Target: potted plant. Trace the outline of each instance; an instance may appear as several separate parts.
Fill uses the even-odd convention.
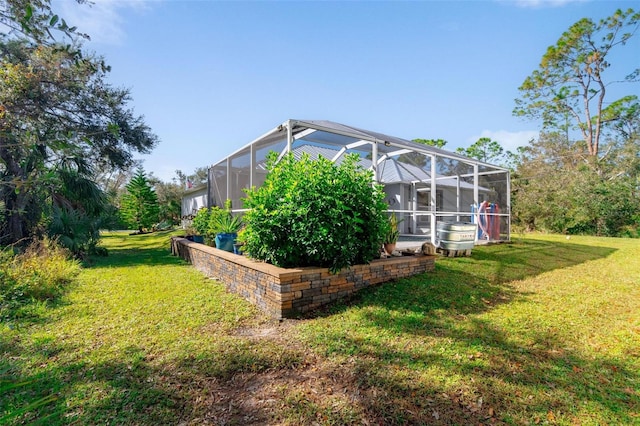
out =
[[[390,254],[394,251],[400,234],[398,226],[403,220],[398,220],[395,213],[392,213],[389,217],[388,229],[383,242],[384,248],[386,253]]]
[[[185,234],[186,232],[185,238],[190,241],[194,241],[194,236],[198,233],[192,225],[188,225],[185,229]]]
[[[242,255],[243,253],[243,247],[245,243],[244,236],[244,230],[245,230],[244,226],[238,231],[236,240],[233,245],[233,250],[234,254]]]
[[[209,218],[209,208],[201,208],[196,214],[192,222],[191,227],[196,230],[192,237],[192,241],[199,243],[204,243],[204,235],[206,235]]]
[[[213,225],[217,232],[215,239],[216,247],[226,251],[233,252],[233,245],[237,237],[238,232],[242,226],[242,219],[238,216],[234,216],[229,209],[224,214],[216,215]]]
[[[227,214],[227,211],[217,206],[213,206],[209,208],[209,215],[205,235],[205,242],[212,247],[216,247],[215,241],[216,235],[220,232],[218,229],[218,218],[219,216]]]

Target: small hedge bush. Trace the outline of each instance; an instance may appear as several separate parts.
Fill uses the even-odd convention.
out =
[[[290,154],[277,161],[277,153],[271,153],[268,159],[268,174],[264,184],[259,188],[248,189],[244,207],[250,209],[244,216],[246,226],[243,237],[245,243],[244,250],[251,257],[283,267],[316,266],[328,267],[334,272],[353,264],[366,263],[379,257],[381,244],[388,227],[383,191],[381,186],[373,183],[372,172],[358,166],[359,157],[354,154],[346,156],[339,166],[324,158],[312,161],[307,155],[297,160]]]

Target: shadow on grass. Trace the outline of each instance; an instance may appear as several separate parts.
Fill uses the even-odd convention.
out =
[[[441,257],[437,259],[435,271],[387,283],[360,291],[348,301],[316,311],[303,317],[309,319],[334,315],[346,310],[351,306],[379,306],[388,314],[393,311],[412,312],[422,315],[428,315],[434,311],[448,310],[451,315],[481,313],[503,303],[511,302],[514,298],[527,296],[521,292],[515,290],[509,283],[513,281],[521,280],[555,270],[569,267],[609,256],[618,249],[606,247],[596,247],[573,244],[526,240],[512,243],[477,247],[470,257],[451,258]],[[380,326],[398,323],[388,318],[380,318]]]
[[[549,333],[533,332],[530,337],[539,339],[526,349],[516,345],[489,324],[478,321],[464,333],[449,329],[443,331],[462,346],[482,341],[485,347],[470,356],[453,357],[445,353],[395,348],[385,344],[338,334],[333,337],[359,349],[349,355],[348,362],[337,362],[324,367],[303,365],[304,354],[256,341],[224,342],[216,352],[197,353],[172,363],[158,363],[141,348],[127,347],[117,359],[100,363],[77,362],[63,367],[50,368],[36,375],[21,375],[19,367],[7,368],[11,357],[0,362],[3,379],[22,384],[11,389],[3,389],[0,412],[15,412],[17,416],[3,418],[3,424],[131,424],[146,425],[169,424],[386,424],[516,424],[555,423],[548,418],[570,414],[585,406],[605,419],[632,422],[631,414],[639,402],[631,387],[640,377],[618,360],[605,357],[586,359],[562,349],[562,342]],[[441,381],[422,377],[429,368],[441,370]],[[453,388],[446,386],[446,377],[458,377],[460,384]],[[67,349],[47,347],[48,357]],[[587,423],[591,420],[576,412],[575,417]],[[20,413],[25,406],[30,412]]]
[[[141,266],[142,265],[150,266],[167,265],[186,265],[186,262],[175,256],[171,255],[170,248],[170,241],[171,236],[176,235],[176,231],[161,231],[150,234],[132,235],[122,232],[107,233],[101,237],[102,240],[101,245],[108,249],[108,256],[102,257],[92,257],[86,265],[91,268]]]
[[[363,399],[363,410],[387,424],[481,424],[495,421],[520,424],[554,423],[562,417],[561,423],[572,422],[630,424],[637,420],[640,397],[637,391],[640,374],[626,359],[606,356],[587,356],[565,347],[567,343],[556,334],[543,330],[530,330],[526,336],[529,341],[525,346],[519,344],[488,322],[473,320],[470,326],[461,328],[453,324],[425,322],[422,333],[436,335],[442,341],[449,342],[453,349],[442,353],[432,350],[424,351],[414,348],[404,350],[387,344],[338,333],[328,338],[340,340],[345,351],[333,351],[356,359],[355,375],[361,378],[358,384],[361,393],[379,396]],[[445,383],[448,376],[457,383],[453,388]],[[433,368],[439,371],[435,381],[430,379]]]
[[[0,343],[0,371],[15,383],[28,382],[24,387],[7,390],[0,402],[0,412],[14,411],[54,394],[55,398],[34,413],[9,420],[16,423],[53,424],[288,424],[532,424],[581,422],[585,424],[612,423],[633,423],[640,406],[640,374],[625,357],[587,356],[566,346],[561,333],[551,327],[530,327],[515,335],[475,316],[505,303],[516,302],[529,296],[514,290],[510,282],[612,255],[616,249],[534,241],[478,248],[471,258],[438,259],[436,271],[366,290],[349,304],[334,307],[302,325],[318,326],[314,331],[301,331],[305,337],[299,348],[271,341],[223,337],[214,351],[195,350],[189,355],[160,363],[142,348],[128,347],[115,360],[92,364],[80,362],[46,368],[37,375],[25,374],[20,363],[22,349],[11,342]],[[54,342],[40,342],[43,364],[54,363],[61,352],[73,352],[73,348],[58,347]],[[310,346],[320,353],[326,365],[313,362]]]
[[[594,260],[607,257],[616,252],[617,248],[584,245],[572,243],[531,240],[517,240],[508,244],[499,244],[476,248],[473,252],[471,258],[463,259],[468,261],[470,265],[479,265],[488,261],[493,269],[492,275],[486,277],[497,284],[515,280],[520,280],[554,270],[573,266]]]
[[[180,396],[179,387],[173,387],[164,382],[162,372],[145,360],[143,351],[137,348],[128,348],[117,362],[91,363],[79,362],[47,369],[34,375],[21,374],[19,367],[6,359],[0,362],[0,389],[3,395],[0,405],[0,411],[5,417],[0,416],[1,424],[22,424],[45,425],[72,424],[167,424],[176,420],[176,415],[182,412],[188,402]],[[81,405],[77,404],[78,399],[82,401]]]
[[[590,421],[633,421],[640,407],[640,393],[633,391],[640,380],[640,375],[625,358],[586,355],[568,348],[559,331],[535,325],[516,336],[474,316],[489,311],[502,304],[527,299],[528,294],[515,290],[511,282],[610,256],[616,248],[528,240],[521,242],[477,248],[471,258],[437,259],[435,272],[396,281],[363,291],[350,302],[332,307],[319,314],[322,321],[336,319],[344,325],[333,324],[306,334],[309,342],[327,356],[349,357],[356,360],[353,369],[360,395],[370,395],[361,399],[361,411],[386,424],[481,424],[485,422],[530,423],[553,422],[562,415],[565,422],[580,419]],[[455,377],[459,385],[453,390],[443,382],[446,376]],[[427,377],[433,369],[440,370],[439,382],[430,382]],[[421,340],[427,346],[441,344],[439,350],[419,348]],[[394,344],[396,339],[404,339],[410,347],[406,349]],[[596,420],[584,417],[595,413],[599,416]]]
[[[44,324],[50,321],[49,311],[69,305],[66,295],[78,285],[76,280],[59,286],[45,299],[37,299],[33,297],[28,298],[26,297],[10,298],[5,296],[4,301],[0,296],[0,325],[5,324],[10,327],[40,324]]]
[[[342,340],[345,348],[358,348],[355,354],[350,351],[340,353],[353,359],[351,376],[358,377],[355,381],[361,412],[372,421],[387,424],[537,424],[571,423],[580,424],[633,424],[637,419],[640,397],[634,385],[640,380],[640,374],[623,360],[609,357],[588,358],[563,349],[563,340],[544,332],[532,332],[531,336],[538,343],[525,348],[513,343],[499,331],[491,328],[490,324],[480,322],[463,334],[450,328],[440,328],[439,337],[454,341],[460,353],[440,353],[436,351],[402,350],[384,343],[375,343],[365,339],[336,334],[332,338]],[[449,380],[456,382],[454,386],[447,384]],[[432,370],[439,371],[434,377]]]
[[[0,362],[0,424],[30,424],[39,425],[78,424],[126,424],[149,425],[174,424],[265,424],[270,415],[254,409],[249,412],[242,408],[246,398],[250,396],[237,392],[238,377],[243,374],[251,377],[275,370],[291,371],[300,362],[302,355],[276,344],[232,338],[220,344],[219,350],[205,353],[195,351],[193,355],[170,362],[158,363],[143,348],[126,347],[113,359],[101,362],[82,361],[45,369],[35,375],[23,374],[19,359],[20,348],[1,344],[0,352],[6,355]],[[73,348],[56,347],[52,342],[47,342],[43,360],[49,357],[54,361],[57,354]]]

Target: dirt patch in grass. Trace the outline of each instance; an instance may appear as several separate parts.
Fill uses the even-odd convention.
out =
[[[207,424],[223,425],[296,424],[310,424],[317,420],[321,424],[325,424],[330,415],[332,419],[342,418],[342,424],[348,424],[362,418],[362,413],[357,413],[345,418],[343,414],[352,412],[359,404],[360,392],[354,371],[315,354],[305,352],[304,346],[299,343],[294,328],[290,326],[280,327],[267,326],[263,327],[237,330],[239,336],[264,343],[275,341],[302,355],[300,362],[291,368],[274,368],[259,372],[250,372],[235,374],[228,380],[211,380],[197,386],[207,388],[207,396],[193,404],[190,419],[181,423],[186,425]]]
[[[281,340],[285,341],[289,344],[296,344],[289,336],[290,329],[295,325],[295,321],[291,320],[275,320],[271,321],[266,321],[239,327],[233,330],[230,334],[234,336],[247,338],[250,339],[258,339]]]
[[[265,323],[260,326],[237,328],[232,334],[263,344],[278,343],[301,355],[300,361],[289,368],[274,368],[259,372],[246,372],[233,375],[229,380],[211,380],[198,384],[196,388],[207,389],[207,396],[199,399],[191,405],[192,411],[181,424],[188,425],[204,424],[231,425],[368,424],[500,424],[492,407],[484,406],[482,400],[468,395],[462,390],[449,394],[423,394],[417,382],[414,391],[399,388],[380,380],[379,368],[383,368],[374,357],[326,357],[309,350],[302,342],[297,330],[300,321],[291,320],[280,324]]]

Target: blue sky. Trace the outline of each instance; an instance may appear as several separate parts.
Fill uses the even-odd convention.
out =
[[[135,113],[142,114],[161,141],[152,154],[143,156],[145,170],[167,181],[177,168],[189,174],[197,167],[210,165],[288,119],[325,119],[405,138],[441,138],[448,141],[447,149],[468,146],[480,137],[491,137],[510,150],[536,136],[540,124],[511,116],[519,86],[538,65],[547,47],[555,43],[568,27],[585,16],[597,21],[610,15],[618,8],[640,9],[640,1],[499,0],[396,2],[257,2],[94,0],[94,6],[78,5],[74,0],[55,0],[54,9],[71,24],[93,37],[84,47],[104,56],[111,69],[110,82],[131,89]],[[640,33],[612,59],[611,79],[622,78],[625,72],[640,67]],[[639,85],[621,87],[625,94],[640,94]]]

